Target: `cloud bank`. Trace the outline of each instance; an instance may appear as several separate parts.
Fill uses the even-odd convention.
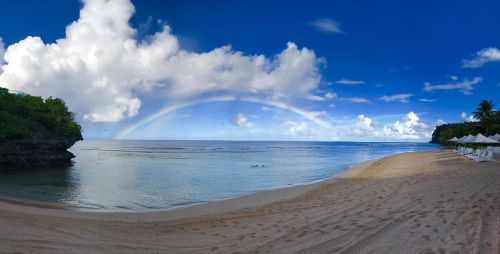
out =
[[[427,124],[423,123],[418,115],[414,112],[410,112],[405,115],[403,119],[397,121],[392,124],[386,124],[378,123],[372,118],[360,114],[357,119],[351,127],[352,133],[355,136],[373,139],[388,140],[416,140],[430,137],[432,131]]]
[[[30,36],[10,46],[5,50],[4,63],[0,62],[0,86],[45,97],[54,96],[63,98],[68,104],[71,110],[75,111],[85,120],[92,122],[116,122],[137,115],[140,109],[142,96],[153,95],[172,100],[190,99],[209,94],[252,95],[264,98],[302,98],[318,87],[321,77],[319,69],[323,62],[311,49],[301,48],[290,41],[284,50],[273,57],[267,57],[263,55],[246,55],[227,46],[200,53],[183,50],[176,36],[172,34],[170,27],[166,25],[158,32],[141,41],[137,39],[137,30],[131,27],[128,23],[134,12],[134,7],[129,0],[84,0],[79,19],[66,27],[66,36],[53,43],[46,43],[39,37]],[[0,55],[4,48],[0,46]]]

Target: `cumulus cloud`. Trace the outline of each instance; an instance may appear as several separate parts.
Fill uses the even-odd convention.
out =
[[[353,124],[352,128],[352,132],[356,135],[361,136],[378,136],[374,130],[373,124],[373,120],[370,118],[362,114],[357,117],[357,121]]]
[[[39,37],[30,36],[8,47],[4,57],[5,62],[0,68],[0,86],[45,97],[56,96],[66,100],[71,110],[76,111],[82,118],[91,122],[116,122],[137,115],[141,106],[141,97],[153,94],[172,100],[188,99],[208,94],[252,95],[267,98],[304,98],[317,88],[321,78],[319,68],[323,62],[311,49],[301,48],[290,41],[283,51],[270,58],[263,55],[248,55],[234,50],[229,46],[223,46],[207,52],[197,53],[183,50],[176,36],[172,34],[170,27],[165,24],[160,31],[141,40],[137,39],[138,31],[129,25],[129,20],[134,12],[134,7],[129,0],[84,0],[79,19],[66,27],[66,37],[50,44],[46,43]]]
[[[475,77],[473,80],[465,79],[463,81],[459,82],[458,81],[454,82],[450,82],[445,84],[435,85],[429,82],[424,83],[424,91],[429,92],[436,90],[458,90],[461,92],[465,95],[471,95],[474,88],[473,86],[476,84],[480,83],[483,79],[482,77]]]
[[[359,80],[354,80],[348,79],[342,78],[344,79],[340,79],[334,82],[337,84],[352,85],[364,84],[366,82]]]
[[[342,33],[344,32],[340,29],[340,25],[335,20],[327,18],[322,18],[324,19],[319,19],[315,20],[310,23],[311,25],[312,26],[319,31],[327,33]]]
[[[500,50],[496,48],[492,47],[493,48],[485,48],[475,53],[471,59],[469,59],[463,60],[463,64],[462,67],[465,68],[478,68],[482,67],[485,63],[500,61]]]
[[[473,115],[468,115],[464,112],[462,112],[461,115],[462,120],[466,122],[476,122],[480,120],[476,119],[475,119]]]
[[[253,123],[249,121],[248,117],[247,117],[242,113],[238,113],[233,122],[236,126],[243,128],[251,128],[255,125]]]
[[[425,137],[430,137],[429,126],[421,121],[418,115],[413,112],[409,112],[402,121],[397,121],[392,125],[385,125],[383,130],[385,137],[396,139],[419,139]]]
[[[386,102],[390,102],[395,101],[404,103],[408,103],[411,96],[413,96],[413,94],[408,93],[404,94],[396,94],[388,96],[388,95],[383,96],[378,99]]]
[[[359,115],[351,126],[350,132],[355,136],[372,139],[387,140],[409,140],[422,139],[430,137],[431,133],[429,126],[421,121],[417,114],[413,112],[410,112],[401,119],[393,123],[383,123],[377,122],[372,118],[368,117],[363,114]]]
[[[305,122],[298,122],[292,121],[289,121],[285,122],[285,124],[289,129],[289,133],[294,136],[311,136],[312,132],[307,123]]]

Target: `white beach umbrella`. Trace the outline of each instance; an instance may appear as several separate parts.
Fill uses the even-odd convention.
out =
[[[500,141],[500,134],[497,134],[493,135],[488,137],[488,138],[498,141]]]
[[[454,137],[446,141],[453,142],[457,142],[458,140],[458,138],[456,137]]]
[[[474,136],[470,135],[466,135],[468,136],[464,136],[457,140],[457,142],[461,143],[465,143],[466,140],[471,138]]]
[[[477,135],[472,137],[465,140],[464,143],[498,143],[498,141],[494,140],[484,136],[485,135],[479,134]]]

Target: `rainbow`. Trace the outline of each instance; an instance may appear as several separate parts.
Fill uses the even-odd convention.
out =
[[[165,106],[158,111],[131,125],[119,131],[115,138],[118,139],[122,139],[140,127],[150,123],[158,119],[167,114],[180,109],[201,104],[240,101],[265,105],[266,106],[283,109],[297,114],[322,127],[328,129],[332,129],[333,127],[331,123],[319,118],[318,115],[311,112],[283,102],[274,101],[251,97],[220,96],[203,99],[195,100]]]

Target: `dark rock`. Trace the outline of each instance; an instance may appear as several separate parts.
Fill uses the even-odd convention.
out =
[[[0,142],[0,168],[9,168],[14,167],[18,168],[39,167],[45,167],[67,165],[71,164],[71,159],[75,157],[71,152],[67,151],[68,148],[72,146],[74,142],[56,141],[43,142],[41,141],[34,142],[24,141],[7,141],[3,142]]]

